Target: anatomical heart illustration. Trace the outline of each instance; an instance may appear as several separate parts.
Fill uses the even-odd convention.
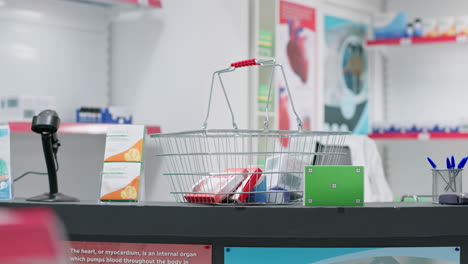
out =
[[[287,54],[289,62],[293,70],[300,78],[302,82],[306,83],[308,79],[308,70],[309,64],[307,59],[306,54],[305,44],[306,36],[301,36],[301,33],[304,29],[297,20],[288,20],[289,30],[289,40],[287,46]]]

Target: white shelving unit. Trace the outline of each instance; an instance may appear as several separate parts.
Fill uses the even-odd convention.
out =
[[[277,17],[277,1],[259,0],[259,1],[251,1],[252,19],[251,23],[252,31],[251,39],[253,40],[251,52],[251,57],[260,60],[270,60],[275,58],[275,40]],[[250,125],[254,129],[264,129],[264,120],[267,114],[259,101],[259,92],[261,86],[268,88],[270,84],[271,67],[253,67],[251,71],[251,94],[250,94],[252,110],[249,112],[254,113],[251,117]],[[270,122],[269,127],[271,129],[278,129],[278,93],[275,81],[273,81],[271,93],[269,118]],[[262,31],[270,33],[272,38],[271,41],[272,46],[269,48],[261,47],[260,32]],[[270,53],[268,57],[266,53]]]
[[[456,123],[467,116],[468,108],[466,101],[468,94],[466,87],[466,70],[468,66],[468,48],[465,44],[467,40],[466,36],[428,38],[409,38],[374,41],[368,41],[369,48],[379,50],[383,60],[383,85],[384,103],[381,107],[382,115],[386,123],[398,125],[405,124],[415,124],[440,125]],[[406,194],[431,194],[432,179],[429,165],[425,157],[432,157],[440,167],[445,167],[445,157],[455,155],[457,161],[468,154],[468,134],[461,132],[451,132],[413,133],[402,133],[376,134],[370,136],[378,142],[382,151],[387,176],[396,198]],[[389,12],[405,11],[410,19],[415,18],[437,18],[445,16],[458,16],[467,15],[468,2],[464,1],[453,1],[445,3],[438,1],[417,1],[386,0],[382,11]],[[468,181],[464,182],[464,190],[468,189]]]
[[[150,1],[146,0],[145,1],[133,0],[56,0],[59,1],[68,1],[77,3],[82,4],[95,6],[100,7],[104,7],[120,9],[121,11],[125,11],[145,8],[150,9],[155,8],[159,8],[162,6],[159,0],[154,1]]]

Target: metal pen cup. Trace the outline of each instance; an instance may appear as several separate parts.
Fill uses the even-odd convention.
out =
[[[432,169],[433,182],[432,187],[432,199],[433,203],[438,203],[439,195],[444,194],[458,193],[462,193],[462,173],[463,169]]]

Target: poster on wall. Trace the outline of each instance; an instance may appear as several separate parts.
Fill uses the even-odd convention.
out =
[[[364,44],[367,36],[367,25],[340,18],[334,16],[324,15],[325,38],[324,75],[324,112],[325,130],[334,131],[351,131],[355,134],[367,134],[369,130],[368,103],[368,58]]]
[[[407,264],[411,263],[426,264],[460,264],[460,247],[399,247],[377,248],[258,248],[236,247],[225,248],[224,264],[262,263],[269,264],[356,264]]]
[[[303,130],[310,130],[316,101],[314,96],[316,87],[316,59],[317,53],[316,16],[316,12],[314,8],[309,7],[286,1],[279,1],[279,25],[277,28],[277,35],[276,56],[277,62],[283,65],[285,73],[291,92],[291,96],[295,105],[296,110],[303,123]],[[276,76],[278,93],[279,105],[278,114],[280,130],[293,130],[297,129],[297,121],[290,104],[291,97],[287,92],[283,76],[278,72]],[[280,143],[286,148],[288,143],[286,140]]]
[[[69,241],[69,246],[70,264],[88,263],[91,264],[116,263],[154,264],[208,264],[212,263],[212,245],[206,245],[169,244],[126,243],[100,242],[85,242]]]

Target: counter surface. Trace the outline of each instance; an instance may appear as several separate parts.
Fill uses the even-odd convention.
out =
[[[285,206],[224,206],[170,203],[101,203],[91,202],[69,203],[33,203],[17,200],[13,202],[1,202],[2,207],[20,207],[43,206],[52,207],[63,221],[70,235],[148,237],[146,236],[216,238],[270,238],[289,239],[293,238],[316,239],[345,238],[393,238],[404,237],[423,238],[449,236],[468,236],[468,228],[465,224],[468,217],[468,206],[449,206],[426,203],[371,203],[361,207],[327,207],[307,208],[299,205]]]

